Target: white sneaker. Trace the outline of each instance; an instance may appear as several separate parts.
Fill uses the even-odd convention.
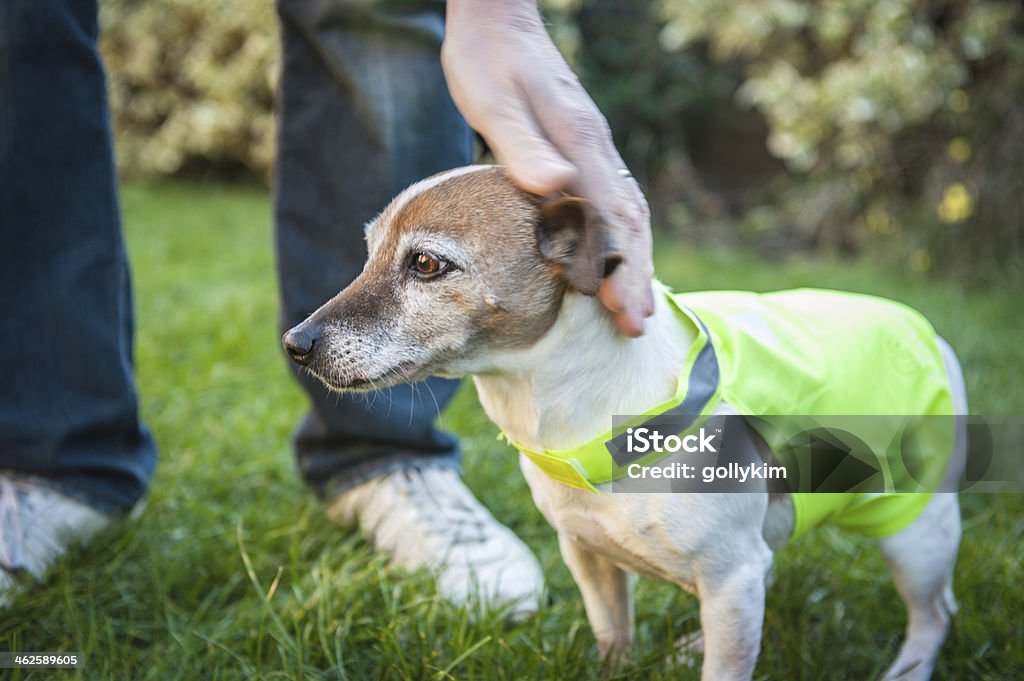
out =
[[[410,570],[426,567],[437,575],[439,593],[450,601],[464,605],[475,596],[487,607],[508,607],[511,619],[522,620],[536,612],[543,590],[543,577],[538,562],[524,543],[510,530],[495,520],[466,487],[455,470],[436,467],[402,469],[342,493],[328,508],[328,517],[346,527],[357,523],[375,548],[390,555],[394,564]]]
[[[39,484],[25,480],[15,479],[0,473],[0,609],[8,607],[17,593],[20,582],[17,575],[26,573],[38,580],[42,579],[57,560],[73,545],[87,542],[96,534],[112,524],[113,517]]]

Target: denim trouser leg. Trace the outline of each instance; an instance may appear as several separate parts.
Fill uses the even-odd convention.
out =
[[[278,102],[279,147],[275,181],[276,244],[283,306],[282,328],[293,326],[349,284],[361,270],[366,257],[363,227],[401,188],[436,172],[472,161],[472,133],[450,99],[440,65],[439,53],[444,23],[444,3],[348,2],[341,0],[278,0],[283,40],[283,74]],[[313,406],[295,434],[299,467],[306,482],[322,497],[329,498],[347,488],[395,468],[416,463],[458,466],[458,442],[434,428],[434,419],[458,386],[456,381],[432,379],[414,389],[404,385],[370,396],[333,395],[307,375],[297,374]]]
[[[121,235],[103,67],[96,46],[98,28],[96,0],[25,0],[0,3],[0,470],[45,478],[50,484],[105,511],[127,509],[144,494],[156,461],[155,445],[139,421],[132,372],[132,316],[128,266]]]

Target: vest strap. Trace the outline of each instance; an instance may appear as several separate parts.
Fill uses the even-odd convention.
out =
[[[550,477],[564,484],[597,493],[595,486],[625,477],[628,465],[640,461],[644,466],[655,463],[668,454],[633,455],[626,450],[626,427],[643,427],[664,434],[678,434],[690,430],[705,416],[711,412],[719,400],[720,372],[710,332],[701,320],[690,310],[680,304],[670,292],[667,297],[674,309],[695,328],[698,336],[691,346],[678,379],[674,396],[667,401],[645,412],[633,422],[620,426],[617,433],[611,430],[579,446],[566,450],[532,450],[512,440],[502,432],[504,439],[526,456]]]

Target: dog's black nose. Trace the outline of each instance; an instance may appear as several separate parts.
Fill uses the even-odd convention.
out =
[[[282,343],[285,350],[289,357],[295,362],[302,365],[306,364],[312,353],[317,341],[317,335],[314,329],[310,329],[304,325],[300,325],[291,329],[285,333],[282,339]]]

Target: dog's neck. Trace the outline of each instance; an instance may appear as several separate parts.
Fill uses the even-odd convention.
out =
[[[645,321],[645,334],[638,339],[626,339],[614,328],[610,316],[597,299],[568,292],[557,319],[547,334],[531,348],[497,358],[495,370],[474,376],[479,397],[489,417],[513,440],[533,450],[573,448],[607,432],[612,426],[612,415],[637,415],[673,397],[686,354],[696,335],[671,305],[662,286],[655,281],[655,313]]]

